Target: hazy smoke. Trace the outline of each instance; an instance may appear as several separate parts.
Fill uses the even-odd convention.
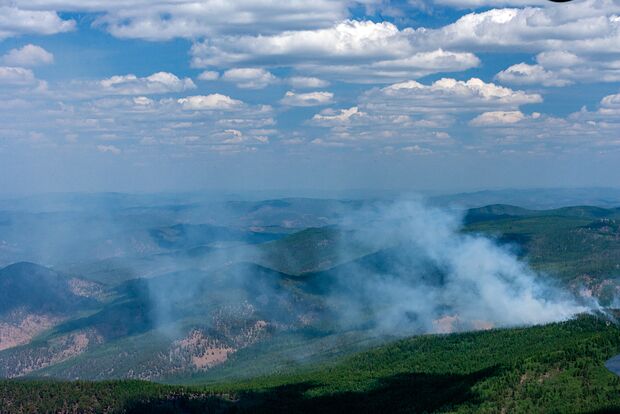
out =
[[[173,270],[175,259],[179,272],[163,278],[154,278],[148,282],[153,313],[158,325],[170,328],[182,323],[170,332],[183,332],[187,320],[207,322],[213,310],[221,308],[234,309],[234,304],[247,303],[256,319],[261,318],[286,329],[304,325],[309,322],[346,329],[369,329],[382,334],[403,335],[421,333],[487,329],[492,327],[539,324],[568,319],[575,314],[588,311],[594,307],[552,284],[550,276],[538,274],[506,247],[499,246],[492,238],[463,232],[461,216],[455,212],[426,205],[419,201],[404,201],[387,204],[367,203],[361,210],[351,211],[340,223],[339,228],[349,236],[340,238],[337,248],[342,263],[328,270],[310,275],[287,278],[269,269],[271,260],[264,256],[260,246],[247,244],[228,248],[214,248],[196,257],[170,257],[166,267]],[[295,256],[277,258],[290,267]],[[251,263],[260,263],[266,267],[256,266]],[[310,245],[307,255],[313,253]]]
[[[448,211],[426,206],[419,202],[409,201],[371,209],[348,219],[348,225],[367,227],[358,233],[362,243],[381,251],[373,260],[361,260],[339,272],[338,281],[330,291],[330,302],[339,312],[344,323],[352,325],[367,320],[380,330],[394,334],[415,332],[446,332],[502,326],[537,324],[566,319],[590,308],[580,304],[568,294],[550,285],[548,277],[536,273],[510,251],[484,236],[461,233],[461,221],[458,215]]]

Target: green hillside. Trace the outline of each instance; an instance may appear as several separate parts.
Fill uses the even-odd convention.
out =
[[[335,226],[308,229],[243,250],[248,246],[193,248],[137,257],[120,257],[73,267],[70,276],[32,264],[16,264],[0,272],[4,279],[18,287],[0,291],[5,306],[24,306],[23,297],[32,302],[33,309],[66,309],[66,317],[33,333],[28,340],[0,352],[0,375],[6,377],[27,375],[71,379],[91,379],[138,378],[179,383],[234,381],[263,375],[293,373],[318,363],[329,363],[354,352],[359,352],[386,341],[373,332],[372,315],[363,314],[349,326],[338,318],[340,309],[348,307],[346,298],[355,298],[358,281],[365,275],[411,275],[409,282],[441,287],[444,272],[433,261],[417,258],[406,245],[383,246],[377,243],[360,243],[365,223],[359,223],[360,230],[348,230]],[[592,207],[575,207],[538,211],[506,205],[493,205],[468,211],[464,232],[487,234],[512,249],[541,272],[540,277],[554,279],[575,292],[587,288],[607,305],[620,291],[620,230],[617,222],[618,210]],[[68,288],[67,281],[77,276],[99,280],[102,300],[75,296]],[[207,367],[197,365],[194,361],[205,356],[209,349],[220,347],[235,350],[215,365]],[[190,240],[200,239],[202,226],[192,227]],[[182,343],[196,331],[200,337],[197,343]],[[186,233],[180,233],[183,246]]]
[[[559,278],[566,283],[577,282],[588,284],[590,280],[614,279],[620,276],[620,210],[581,206],[539,211],[521,209],[513,206],[495,205],[469,211],[465,218],[466,226],[465,230],[469,232],[482,233],[497,237],[500,242],[517,247],[518,253],[537,269],[547,272],[550,276]]]
[[[494,204],[482,207],[469,209],[465,217],[465,222],[468,223],[491,220],[497,220],[505,218],[519,218],[536,216],[543,217],[587,218],[591,219],[610,218],[620,218],[620,210],[616,208],[610,209],[592,206],[575,206],[544,210],[533,210],[506,204]]]
[[[343,230],[336,227],[322,227],[320,228],[309,228],[293,234],[282,239],[260,245],[256,259],[260,264],[291,275],[296,275],[328,269],[372,252],[357,239],[355,232]]]
[[[21,262],[0,269],[0,314],[17,309],[42,313],[66,313],[96,305],[96,300],[77,295],[72,291],[69,278],[52,270],[33,263]]]
[[[46,412],[158,412],[181,413],[216,412],[480,412],[540,413],[547,412],[577,413],[614,412],[620,409],[620,378],[605,369],[604,364],[607,359],[620,351],[620,330],[605,319],[585,315],[569,322],[527,328],[519,328],[460,334],[419,336],[398,341],[341,359],[335,364],[315,366],[290,374],[268,376],[243,381],[191,387],[169,386],[135,381],[107,382],[0,381],[0,405],[5,413]]]

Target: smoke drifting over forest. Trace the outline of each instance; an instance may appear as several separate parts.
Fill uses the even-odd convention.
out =
[[[508,205],[494,205],[466,210],[411,196],[397,200],[359,199],[347,200],[295,198],[262,200],[214,199],[205,195],[99,195],[49,196],[6,202],[0,212],[0,262],[7,298],[0,316],[1,376],[16,376],[35,371],[63,378],[103,379],[111,377],[161,379],[177,373],[206,372],[218,365],[246,371],[249,357],[267,352],[253,374],[265,374],[277,364],[306,363],[332,357],[333,353],[352,352],[393,337],[533,325],[566,320],[583,312],[602,313],[619,301],[620,285],[610,278],[617,273],[614,251],[605,250],[620,234],[616,210],[593,207],[569,207],[556,210],[531,210]],[[48,343],[34,340],[49,331]],[[601,268],[610,277],[603,279],[595,272]],[[122,343],[124,353],[115,352]]]
[[[337,230],[350,236],[338,238],[332,245],[338,266],[290,277],[247,264],[248,262],[269,263],[259,245],[246,245],[209,252],[192,266],[203,271],[187,272],[177,278],[150,282],[153,305],[160,320],[168,326],[179,316],[178,308],[200,300],[201,295],[207,295],[220,304],[249,303],[256,309],[256,317],[288,324],[311,317],[344,328],[371,328],[383,334],[398,335],[435,332],[440,333],[496,327],[538,324],[567,319],[576,314],[597,308],[595,301],[588,303],[549,283],[549,278],[534,271],[509,248],[488,237],[461,232],[462,220],[458,212],[428,206],[419,201],[403,201],[391,203],[372,203],[341,216]],[[295,257],[286,255],[282,258],[290,268]],[[308,294],[318,294],[320,305],[308,299]],[[314,244],[330,243],[326,238]],[[306,254],[313,254],[311,245]],[[282,283],[282,277],[291,283]],[[296,288],[289,288],[294,281]]]
[[[587,311],[597,304],[587,305],[564,291],[549,284],[549,279],[535,272],[508,247],[498,245],[496,241],[482,235],[466,234],[461,231],[462,221],[458,213],[425,205],[419,201],[396,202],[366,211],[352,221],[368,223],[368,227],[359,233],[363,242],[384,249],[383,266],[369,268],[366,263],[357,263],[349,269],[350,277],[340,279],[339,287],[346,293],[333,292],[334,301],[342,301],[343,318],[350,321],[370,312],[379,329],[390,333],[431,332],[447,332],[503,326],[538,324],[567,319],[578,313]]]

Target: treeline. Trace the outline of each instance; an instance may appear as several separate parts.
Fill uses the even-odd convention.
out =
[[[14,380],[10,381],[0,381],[0,413],[107,413],[171,412],[207,412],[218,407],[228,409],[232,404],[226,395],[218,395],[196,388],[163,385],[144,381],[133,380],[92,382],[82,381],[71,382],[48,380]]]
[[[176,387],[136,381],[78,382],[31,381],[0,381],[0,413],[63,412],[168,412],[172,413],[229,412],[483,412],[529,413],[612,412],[620,410],[620,379],[605,368],[604,363],[608,358],[620,352],[620,329],[604,318],[584,316],[568,322],[528,328],[518,328],[459,334],[422,336],[399,341],[348,357],[335,364],[320,366],[291,374],[271,376],[236,382],[198,387]]]

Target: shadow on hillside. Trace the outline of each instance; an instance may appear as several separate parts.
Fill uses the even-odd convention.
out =
[[[444,410],[463,404],[475,406],[480,402],[471,388],[479,382],[498,373],[498,368],[490,368],[467,375],[402,374],[377,380],[375,387],[367,392],[347,392],[315,397],[309,397],[305,394],[321,384],[306,382],[286,385],[259,392],[249,392],[238,395],[237,400],[233,401],[212,397],[173,396],[161,400],[133,403],[125,408],[128,413],[150,412],[155,413],[234,413],[241,412],[264,413],[317,412],[324,413],[365,412],[432,412],[440,409]]]

